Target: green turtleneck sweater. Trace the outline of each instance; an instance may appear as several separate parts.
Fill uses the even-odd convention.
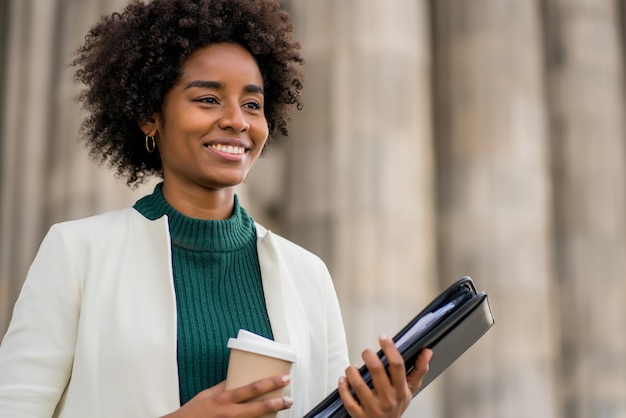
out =
[[[256,230],[253,220],[240,205],[235,195],[233,215],[228,220],[204,220],[187,217],[170,206],[164,198],[159,183],[153,193],[137,201],[134,208],[151,221],[164,215],[168,216],[171,239],[174,282],[177,306],[177,347],[180,400],[184,404],[199,392],[223,381],[226,376],[229,354],[227,344],[228,338],[235,337],[240,327],[269,338],[273,338],[264,298],[256,244]]]

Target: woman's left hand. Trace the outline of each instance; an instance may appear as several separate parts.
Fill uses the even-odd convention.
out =
[[[428,370],[428,365],[433,352],[428,349],[424,349],[417,358],[413,369],[407,376],[404,360],[391,339],[385,336],[381,336],[378,341],[389,362],[389,375],[375,352],[371,350],[366,350],[362,353],[362,357],[372,377],[374,389],[369,388],[361,376],[356,366],[351,366],[346,369],[346,376],[339,379],[338,390],[348,414],[353,418],[399,418],[408,407],[413,396],[420,388],[422,381]],[[357,397],[358,401],[352,396],[350,389],[352,389]]]

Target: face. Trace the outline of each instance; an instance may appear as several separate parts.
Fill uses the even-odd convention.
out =
[[[267,140],[269,131],[263,108],[264,100],[262,75],[254,58],[246,49],[236,44],[222,43],[207,46],[197,50],[185,60],[181,78],[165,96],[162,114],[155,114],[151,134],[156,136],[163,167],[164,182],[169,186],[218,190],[232,187],[242,182],[260,154]]]

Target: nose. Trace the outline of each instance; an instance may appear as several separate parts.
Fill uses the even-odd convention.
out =
[[[250,126],[246,119],[243,111],[238,104],[233,104],[229,105],[225,105],[223,108],[223,111],[219,121],[218,126],[222,129],[226,130],[230,129],[236,132],[243,132],[249,129]]]

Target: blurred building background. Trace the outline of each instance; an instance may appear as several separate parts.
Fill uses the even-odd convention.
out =
[[[496,322],[492,330],[415,400],[406,416],[425,418],[626,418],[626,137],[626,0],[289,0],[282,3],[291,11],[306,60],[305,109],[294,116],[289,139],[275,141],[239,192],[254,218],[320,255],[329,265],[342,303],[353,363],[360,363],[360,350],[376,347],[376,336],[383,332],[392,335],[442,289],[463,275],[472,275],[479,289],[488,291]],[[103,14],[120,9],[127,0],[0,0],[0,335],[4,335],[13,304],[40,241],[52,223],[94,214],[128,205],[152,189],[152,183],[135,190],[90,161],[76,135],[81,113],[74,99],[78,91],[67,65],[89,27]]]

